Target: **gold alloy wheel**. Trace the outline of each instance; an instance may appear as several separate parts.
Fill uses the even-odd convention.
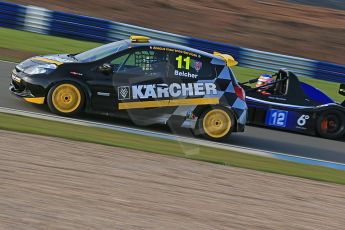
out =
[[[204,116],[203,121],[203,128],[206,134],[211,137],[214,138],[221,138],[227,135],[231,128],[232,124],[231,119],[227,112],[221,109],[214,109],[212,110],[211,110]]]
[[[80,106],[81,100],[81,94],[78,88],[75,86],[71,84],[62,84],[55,88],[55,89],[52,95],[52,102],[55,108],[62,113],[69,113],[73,112]]]

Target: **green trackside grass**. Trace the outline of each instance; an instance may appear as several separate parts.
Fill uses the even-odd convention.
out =
[[[34,54],[43,54],[66,53],[76,53],[90,49],[100,45],[102,43],[97,43],[64,38],[45,35],[0,27],[0,48],[3,48],[21,52],[28,52]],[[344,100],[342,96],[337,94],[339,85],[334,83],[312,79],[306,78],[302,78],[300,79],[320,89],[337,101],[341,102]],[[235,66],[234,71],[239,81],[245,81],[245,80],[257,77],[265,71],[253,69],[236,67]],[[0,59],[14,61],[19,61],[24,58],[10,57],[0,53]]]
[[[132,134],[104,129],[68,124],[57,122],[0,113],[0,129],[28,133],[57,137],[74,140],[132,149],[148,152],[210,162],[225,165],[275,173],[305,178],[342,184],[345,184],[345,171],[336,170],[328,168],[295,163],[240,153],[214,148],[200,146],[178,142]],[[19,138],[18,143],[21,143]]]
[[[27,32],[0,27],[0,48],[5,48],[19,51],[23,51],[30,52],[38,54],[44,54],[67,53],[75,53],[87,50],[102,45],[99,43],[89,42],[59,37],[44,35],[36,33]]]

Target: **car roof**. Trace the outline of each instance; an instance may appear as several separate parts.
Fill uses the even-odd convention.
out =
[[[196,49],[181,45],[173,43],[158,40],[150,39],[149,41],[140,43],[141,42],[133,42],[129,39],[125,40],[128,42],[129,46],[136,47],[154,46],[158,46],[175,49],[183,50],[189,52],[198,54],[211,58],[216,58],[220,60],[224,60],[223,59],[212,54],[207,52]]]

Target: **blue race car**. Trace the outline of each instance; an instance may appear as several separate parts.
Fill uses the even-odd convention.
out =
[[[278,73],[274,74],[275,80],[271,83],[270,92],[264,94],[262,88],[267,86],[250,87],[250,84],[257,82],[258,78],[252,79],[247,82],[241,83],[246,92],[246,101],[249,108],[248,115],[248,123],[254,125],[262,126],[312,135],[319,135],[324,138],[335,139],[343,137],[345,132],[345,101],[340,105],[319,90],[305,83],[299,81],[295,74],[285,69],[280,69]],[[339,92],[341,95],[345,95],[345,84],[341,84]]]

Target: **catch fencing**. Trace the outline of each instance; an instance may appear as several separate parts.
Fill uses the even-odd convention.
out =
[[[21,30],[39,33],[93,41],[108,42],[121,40],[129,37],[129,35],[142,35],[157,39],[180,44],[209,52],[216,51],[231,54],[239,62],[239,66],[274,72],[281,68],[286,68],[301,76],[317,79],[340,83],[345,83],[345,66],[337,64],[285,55],[249,49],[237,46],[204,40],[161,31],[141,27],[112,21],[103,19],[56,11],[49,10],[41,7],[20,5],[7,2],[0,2],[0,26]]]

